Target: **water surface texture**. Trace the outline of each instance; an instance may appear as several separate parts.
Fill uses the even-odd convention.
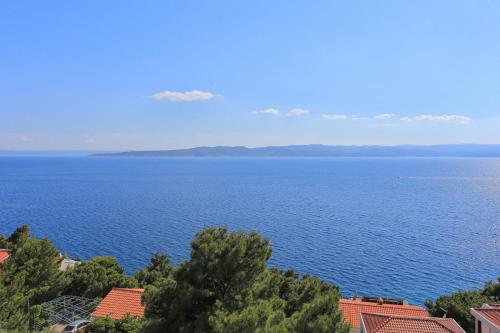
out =
[[[239,159],[44,157],[0,157],[0,233],[8,234],[21,224],[29,224],[36,235],[49,237],[64,252],[73,257],[87,259],[97,255],[115,255],[130,274],[144,266],[155,251],[166,252],[176,263],[189,257],[189,242],[202,227],[226,225],[231,229],[256,230],[270,239],[273,249],[271,265],[317,275],[340,286],[344,294],[384,295],[403,298],[415,303],[460,289],[477,288],[500,275],[500,159],[476,159],[278,158],[243,158]]]

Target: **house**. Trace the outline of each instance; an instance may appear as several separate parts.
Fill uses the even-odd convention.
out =
[[[390,315],[384,314],[362,313],[360,320],[360,333],[395,333],[393,332],[403,333],[466,333],[465,332],[454,319],[448,318],[423,317]]]
[[[481,308],[475,309],[470,310],[471,315],[475,318],[475,333],[500,333],[500,304],[484,304]]]
[[[343,299],[339,301],[339,307],[344,317],[344,320],[351,325],[351,333],[359,333],[360,331],[361,313],[370,314],[376,314],[395,315],[417,317],[428,317],[428,312],[419,306],[391,304],[385,304],[382,299],[378,302],[370,302],[359,300]]]
[[[113,288],[98,305],[95,311],[90,314],[91,318],[104,318],[108,317],[114,319],[122,319],[128,316],[143,317],[145,309],[141,301],[144,289],[136,288]]]
[[[11,250],[7,249],[0,249],[0,265],[6,262],[8,258],[9,258],[11,254]]]
[[[59,271],[67,272],[69,270],[73,269],[78,265],[82,263],[80,261],[67,258],[63,258],[60,263]]]

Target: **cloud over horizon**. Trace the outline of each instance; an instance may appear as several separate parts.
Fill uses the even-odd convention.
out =
[[[383,113],[385,114],[380,114],[373,117],[373,119],[378,120],[388,120],[393,118],[397,115],[390,113]]]
[[[278,116],[280,114],[280,110],[273,108],[268,108],[266,109],[259,110],[255,111],[252,111],[251,114],[256,115],[261,114],[265,114],[274,116]]]
[[[344,120],[348,119],[348,116],[343,114],[322,114],[322,118],[327,120],[334,121]]]
[[[212,93],[198,90],[194,90],[187,92],[177,92],[169,91],[159,92],[152,95],[152,99],[159,100],[167,99],[171,101],[182,102],[188,102],[200,100],[208,100],[213,99],[216,95]]]
[[[459,123],[466,124],[471,122],[472,118],[462,115],[458,115],[448,114],[438,115],[422,114],[414,116],[397,117],[397,114],[388,113],[385,113],[376,115],[370,118],[377,121],[382,121],[394,119],[405,123],[420,122],[450,123]],[[353,121],[366,120],[370,119],[365,117],[356,115],[336,114],[322,114],[322,118],[326,120],[333,121],[337,121],[348,120]]]
[[[400,118],[401,121],[406,122],[435,122],[448,123],[453,122],[464,123],[468,123],[472,121],[472,118],[462,115],[431,115],[422,114],[412,117],[404,117]]]
[[[295,108],[291,110],[287,113],[287,116],[301,116],[309,113],[311,112],[307,109],[297,108]]]

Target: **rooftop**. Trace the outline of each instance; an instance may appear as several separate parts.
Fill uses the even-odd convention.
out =
[[[498,329],[500,329],[500,305],[496,304],[486,304],[488,305],[483,305],[483,307],[478,309],[471,309],[471,314],[478,319],[482,321],[486,321],[490,323],[490,324]]]
[[[339,301],[339,307],[343,314],[345,321],[354,327],[360,327],[360,317],[361,313],[369,313],[392,315],[413,316],[424,317],[428,317],[427,311],[418,306],[405,305],[383,304],[353,300],[343,299]]]
[[[114,319],[122,319],[128,315],[141,317],[144,316],[144,307],[141,302],[141,299],[145,289],[135,288],[113,288],[97,307],[97,308],[91,315],[91,317],[99,317],[103,318],[108,316]]]
[[[361,314],[366,333],[392,333],[396,332],[411,333],[427,333],[431,332],[436,333],[465,333],[465,331],[457,324],[455,320],[448,318],[423,317],[407,316],[401,316],[377,314],[369,314],[363,313]]]
[[[71,269],[75,268],[75,266],[80,264],[80,261],[74,260],[67,258],[65,258],[61,260],[61,261],[59,269],[64,272],[65,272]]]
[[[11,254],[11,250],[5,249],[0,249],[0,264],[2,264],[9,258]]]

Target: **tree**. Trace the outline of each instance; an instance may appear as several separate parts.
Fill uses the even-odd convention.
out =
[[[470,308],[480,308],[483,304],[497,301],[500,296],[500,276],[496,283],[492,281],[487,282],[483,288],[479,290],[463,291],[456,292],[449,296],[447,295],[440,296],[435,303],[430,300],[425,302],[429,312],[432,316],[439,317],[446,315],[447,317],[455,319],[462,328],[470,333],[474,332],[474,328],[475,322],[473,317],[470,313]]]
[[[313,276],[305,276],[301,277],[295,272],[291,270],[283,271],[276,269],[270,269],[263,273],[252,287],[251,296],[248,303],[260,302],[260,300],[265,299],[276,302],[276,298],[283,303],[282,316],[287,332],[348,332],[348,326],[342,323],[342,316],[338,307],[338,302],[341,297],[338,287],[332,285]]]
[[[8,285],[12,280],[19,279],[24,279],[24,289],[32,304],[39,304],[49,300],[59,295],[63,289],[66,282],[64,275],[59,269],[60,260],[58,252],[48,239],[39,240],[34,238],[30,238],[14,249],[11,256],[3,268],[4,272],[4,282]]]
[[[239,311],[235,311],[231,313],[222,309],[217,309],[210,318],[210,324],[215,333],[284,333],[289,332],[286,327],[284,310],[285,302],[276,297],[268,300],[260,300],[245,307]]]
[[[30,237],[30,230],[28,225],[22,225],[15,230],[7,240],[6,240],[9,245],[14,248],[27,241]]]
[[[8,331],[13,330],[11,331],[26,329],[29,320],[28,303],[28,297],[25,295],[24,280],[21,278],[13,280],[8,286],[4,283],[0,283],[0,330],[3,329]],[[1,271],[0,273],[0,281],[3,279]]]
[[[330,332],[345,333],[349,332],[349,325],[342,323],[342,316],[338,308],[339,296],[334,292],[330,291],[324,295],[317,295],[308,302],[303,305],[298,311],[292,314],[288,321],[288,332],[305,333],[326,333]]]
[[[69,294],[91,298],[104,297],[114,287],[121,287],[126,288],[137,287],[137,281],[133,278],[124,274],[124,270],[115,258],[104,256],[96,256],[90,260],[82,263],[68,272],[69,283],[65,293]]]
[[[179,265],[172,277],[162,280],[162,283],[147,287],[144,299],[146,304],[146,317],[163,319],[164,330],[175,332],[307,332],[347,332],[349,326],[342,324],[342,317],[338,308],[339,293],[338,288],[316,278],[308,276],[301,277],[293,271],[282,271],[267,268],[267,262],[271,255],[271,249],[267,240],[256,233],[228,232],[226,228],[209,228],[196,235],[192,243],[190,260]]]
[[[474,333],[474,318],[470,313],[470,309],[481,307],[484,303],[488,303],[489,298],[482,293],[482,291],[461,291],[454,293],[450,296],[440,296],[435,303],[431,301],[427,301],[425,304],[427,307],[430,314],[436,317],[442,317],[446,314],[447,317],[455,319],[460,326],[466,331],[470,333]]]
[[[143,332],[146,322],[144,318],[140,318],[129,316],[125,317],[125,318],[117,320],[109,318],[97,318],[92,321],[91,328],[92,333],[138,333]]]
[[[182,332],[197,333],[205,332],[280,333],[324,333],[329,332],[346,333],[349,327],[343,323],[338,306],[340,295],[339,288],[312,276],[301,276],[292,270],[284,271],[268,268],[267,263],[271,255],[271,248],[268,241],[256,233],[228,232],[226,228],[209,228],[198,233],[192,242],[190,259],[173,268],[166,255],[157,253],[152,258],[148,266],[136,273],[135,278],[125,275],[115,258],[109,257],[96,257],[63,274],[58,269],[59,261],[57,251],[47,239],[39,240],[29,236],[29,228],[20,227],[8,238],[0,237],[0,244],[11,249],[14,253],[0,274],[0,300],[9,300],[4,304],[0,303],[0,329],[25,330],[28,322],[28,300],[39,303],[57,296],[63,292],[92,298],[105,296],[113,287],[134,287],[138,285],[146,288],[143,300],[146,306],[146,318],[141,319],[129,317],[117,321],[107,318],[96,320],[93,325],[93,332],[124,333]]]
[[[0,325],[13,329],[26,328],[29,306],[40,304],[60,295],[66,283],[64,275],[59,269],[60,261],[58,251],[48,239],[38,239],[31,236],[28,226],[21,226],[8,238],[2,238],[2,246],[12,249],[11,255],[0,271],[0,303],[6,301],[4,305],[0,305]]]
[[[145,287],[149,285],[156,285],[161,284],[164,280],[172,277],[173,273],[173,268],[170,263],[168,256],[160,253],[156,253],[151,259],[149,264],[144,269],[140,270],[135,273],[135,278],[138,282],[141,287]]]
[[[154,314],[162,316],[171,330],[181,332],[202,332],[210,330],[208,321],[210,312],[214,310],[215,303],[219,302],[224,309],[231,310],[239,307],[241,302],[258,275],[264,271],[271,252],[268,242],[256,233],[245,234],[241,232],[236,232],[229,234],[226,228],[209,228],[196,235],[191,245],[191,256],[190,261],[181,263],[174,275],[175,281],[168,281],[163,285],[147,291],[145,297],[148,315]]]
[[[500,277],[498,277],[496,282],[490,281],[486,283],[484,288],[483,289],[483,293],[484,295],[489,297],[494,301],[500,301]]]

